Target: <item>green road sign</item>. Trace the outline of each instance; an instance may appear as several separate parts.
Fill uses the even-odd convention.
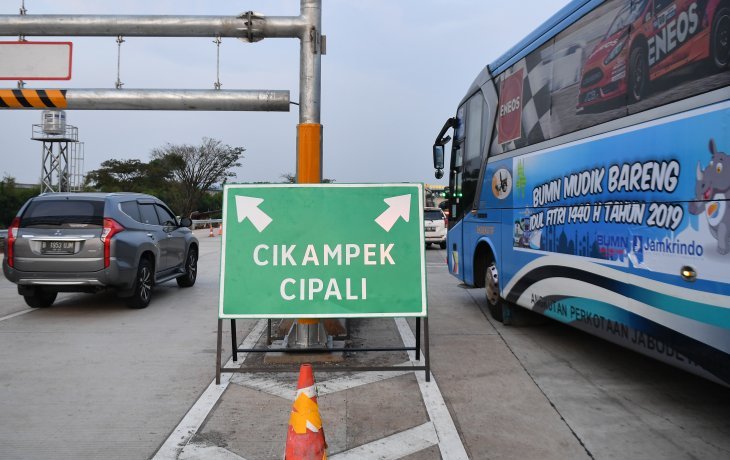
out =
[[[427,312],[423,223],[423,189],[421,184],[309,184],[283,185],[225,185],[224,190],[223,219],[225,230],[222,245],[219,318],[317,318],[425,316]]]

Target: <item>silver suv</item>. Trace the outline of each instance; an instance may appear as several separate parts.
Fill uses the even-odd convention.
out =
[[[50,193],[31,198],[22,207],[8,229],[3,267],[5,278],[18,285],[18,292],[30,307],[47,307],[53,304],[58,292],[94,292],[108,288],[115,288],[132,308],[145,308],[150,302],[153,285],[175,279],[180,287],[190,287],[196,282],[199,243],[189,228],[191,221],[187,217],[179,221],[165,204],[154,196],[131,193]]]

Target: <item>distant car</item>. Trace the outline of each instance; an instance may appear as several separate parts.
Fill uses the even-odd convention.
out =
[[[156,284],[175,279],[180,287],[192,287],[196,281],[199,243],[189,228],[192,222],[187,217],[179,221],[163,202],[151,195],[126,193],[49,193],[32,198],[25,203],[9,227],[3,266],[4,277],[18,285],[18,292],[30,307],[47,307],[53,304],[58,292],[94,292],[112,287],[133,308],[145,308],[151,300],[152,288]]]
[[[442,249],[446,249],[447,219],[442,209],[436,207],[430,208],[424,208],[424,221],[425,243],[427,247],[431,244],[438,244]]]

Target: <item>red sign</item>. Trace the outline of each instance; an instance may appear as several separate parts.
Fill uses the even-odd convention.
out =
[[[523,68],[502,80],[500,88],[497,127],[498,131],[498,143],[503,144],[521,137],[521,124],[523,81]]]

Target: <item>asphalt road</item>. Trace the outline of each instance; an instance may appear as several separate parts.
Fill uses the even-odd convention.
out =
[[[142,310],[129,309],[125,303],[111,294],[62,294],[50,309],[29,310],[13,285],[3,278],[0,282],[0,319],[19,312],[27,313],[0,321],[0,453],[1,459],[143,459],[151,456],[208,384],[215,370],[219,238],[208,242],[201,232],[200,275],[194,288],[180,289],[174,281],[156,287],[150,307]]]
[[[447,446],[461,445],[470,458],[562,459],[567,458],[704,458],[730,458],[730,390],[685,373],[554,322],[507,328],[489,318],[482,290],[463,287],[445,271],[445,251],[433,248],[427,251],[431,363],[437,394],[421,392],[413,372],[346,392],[322,395],[320,404],[332,458],[348,458],[346,450],[402,431],[438,417],[431,411],[434,395],[441,398],[459,436],[435,429],[440,437],[405,459],[449,458]],[[51,309],[28,310],[10,282],[0,281],[0,459],[141,459],[153,457],[214,379],[219,240],[201,235],[201,274],[195,287],[181,290],[173,281],[157,288],[147,310],[131,310],[110,294],[63,294]],[[282,457],[285,425],[292,402],[265,394],[240,380],[226,389],[188,444],[199,450],[180,448],[180,458],[274,459]],[[359,322],[358,334],[389,340],[399,336],[392,320],[380,320],[377,327]],[[239,320],[239,338],[245,338],[256,322]],[[318,383],[330,377],[317,376]]]

